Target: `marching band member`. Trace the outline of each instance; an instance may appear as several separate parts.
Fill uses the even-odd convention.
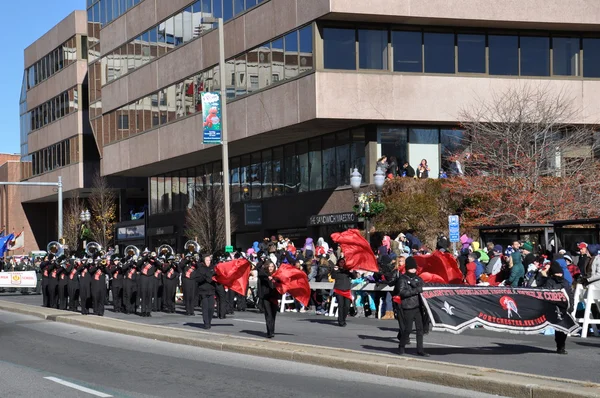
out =
[[[164,289],[163,294],[165,313],[175,313],[175,301],[177,288],[180,274],[178,270],[177,264],[175,264],[175,258],[171,255],[163,265],[164,281]]]
[[[93,259],[89,258],[81,267],[79,280],[80,284],[80,289],[81,311],[82,315],[89,315],[89,309],[91,306],[91,277],[89,269],[93,263]]]
[[[100,316],[104,316],[104,310],[106,294],[106,273],[107,259],[98,259],[90,266],[89,271],[91,275],[91,292],[94,314]]]
[[[122,266],[120,262],[120,258],[115,255],[112,260],[108,268],[108,273],[112,280],[111,286],[113,301],[114,312],[122,312],[123,308],[123,296],[124,274]]]
[[[196,296],[198,281],[197,283],[196,274],[198,267],[199,256],[196,254],[179,263],[183,266],[182,271],[182,287],[184,303],[185,305],[186,315],[190,316],[194,316],[194,305],[197,301]]]
[[[78,259],[72,259],[69,266],[67,270],[68,286],[67,284],[69,302],[68,307],[70,311],[77,311],[78,307],[79,295],[79,283],[78,270],[81,266],[81,261]]]
[[[156,270],[156,266],[158,265],[155,252],[151,252],[149,257],[142,259],[142,264],[140,268],[141,290],[141,317],[151,317],[152,297],[154,282],[154,274]]]
[[[204,326],[205,330],[210,330],[214,311],[215,300],[214,299],[217,283],[212,279],[215,275],[214,267],[211,263],[211,256],[207,254],[203,259],[203,264],[197,269],[197,279],[199,292],[202,302],[202,310]]]
[[[135,314],[137,305],[138,283],[138,275],[136,265],[138,260],[137,256],[131,256],[125,263],[123,267],[123,300],[125,309],[124,310],[125,314]]]

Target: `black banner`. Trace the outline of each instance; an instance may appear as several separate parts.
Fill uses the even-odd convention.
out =
[[[430,318],[434,330],[448,331],[457,334],[475,324],[479,324],[487,329],[522,334],[536,334],[548,327],[570,334],[578,331],[579,326],[568,312],[569,304],[568,296],[564,290],[555,290],[533,289],[502,287],[467,287],[448,286],[444,287],[424,287],[421,295]]]

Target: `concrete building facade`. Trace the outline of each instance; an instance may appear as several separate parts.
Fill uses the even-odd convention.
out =
[[[146,179],[148,211],[144,223],[146,244],[153,247],[166,242],[180,249],[185,241],[185,212],[204,191],[220,186],[222,177],[220,146],[202,144],[201,92],[218,90],[224,78],[228,108],[231,197],[237,221],[235,243],[242,247],[267,235],[282,233],[297,239],[325,234],[357,224],[351,217],[353,196],[349,188],[350,170],[358,167],[365,182],[370,184],[378,156],[384,154],[415,166],[423,159],[428,159],[432,178],[451,165],[447,155],[460,149],[462,133],[458,120],[460,110],[517,84],[545,85],[550,92],[569,92],[576,106],[584,110],[573,123],[596,123],[598,116],[594,106],[600,99],[600,5],[591,0],[510,0],[498,2],[475,0],[452,2],[444,0],[203,0],[141,1],[87,0],[88,69],[90,121],[104,176]],[[217,33],[212,17],[224,17],[226,71],[219,70]],[[314,217],[334,214],[340,217]]]

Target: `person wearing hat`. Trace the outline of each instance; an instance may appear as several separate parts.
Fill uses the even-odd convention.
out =
[[[486,267],[485,273],[489,275],[497,275],[501,270],[502,266],[501,255],[502,257],[503,247],[500,245],[495,245],[491,252],[492,255]]]
[[[176,292],[179,279],[179,274],[177,264],[175,263],[175,259],[172,255],[167,258],[163,265],[164,281],[164,293],[163,297],[164,303],[164,309],[166,313],[175,313],[175,306]]]
[[[425,357],[430,356],[424,351],[423,344],[424,332],[423,311],[420,294],[423,290],[424,282],[417,274],[417,263],[413,257],[407,257],[405,267],[406,273],[400,276],[397,281],[399,294],[401,299],[401,306],[404,320],[403,331],[399,347],[399,351],[400,355],[404,355],[406,346],[409,341],[412,328],[414,323],[417,335],[417,355]]]
[[[152,298],[154,283],[154,275],[158,264],[157,261],[155,252],[151,252],[148,257],[142,259],[139,266],[140,274],[140,285],[141,307],[141,317],[151,317],[152,303]]]
[[[121,263],[120,264],[120,259],[117,255],[113,255],[112,260],[108,267],[108,273],[112,281],[111,286],[113,302],[113,308],[114,312],[118,313],[123,311],[123,280],[124,274]]]
[[[89,270],[91,277],[91,293],[94,315],[103,316],[105,308],[106,286],[106,272],[107,260],[103,258],[102,259],[98,258],[94,262],[90,267]]]
[[[204,325],[204,329],[208,330],[211,329],[211,325],[214,313],[216,287],[217,283],[212,279],[215,275],[215,268],[212,262],[210,255],[206,254],[203,259],[203,263],[199,265],[196,275],[196,280],[198,284],[198,292],[201,299],[202,311]],[[192,311],[190,315],[193,315],[193,305],[191,311]]]
[[[589,252],[588,248],[588,244],[584,242],[580,242],[577,247],[578,247],[580,254],[579,259],[577,265],[581,274],[584,278],[592,272],[591,267],[593,260]]]
[[[569,303],[573,303],[573,293],[570,285],[564,278],[563,270],[560,264],[556,261],[552,261],[548,272],[548,276],[542,287],[548,289],[559,290],[563,289],[567,294],[569,299]],[[568,352],[565,350],[567,334],[559,331],[555,331],[555,340],[558,354],[566,355]],[[564,302],[564,309],[570,312],[569,304]],[[556,305],[560,307],[560,304]]]
[[[180,264],[182,287],[183,298],[185,309],[185,315],[190,316],[195,316],[194,311],[195,303],[197,303],[197,285],[198,285],[196,273],[199,266],[199,255],[195,254],[186,261],[182,261]],[[210,256],[207,257],[210,264]]]
[[[512,287],[517,287],[522,284],[525,275],[524,268],[522,261],[522,256],[520,252],[516,251],[510,255],[509,265],[510,273],[509,279],[504,282],[505,285],[509,285]]]
[[[524,270],[527,271],[529,267],[535,260],[535,256],[533,253],[534,247],[533,249],[533,244],[530,242],[526,242],[521,246],[522,250],[523,262]]]
[[[338,317],[338,324],[341,328],[346,326],[346,319],[348,315],[353,297],[351,291],[351,272],[345,268],[346,262],[344,258],[341,258],[333,268],[331,274],[332,278],[335,280],[333,292],[336,296],[336,300],[338,305],[338,309],[337,313]]]

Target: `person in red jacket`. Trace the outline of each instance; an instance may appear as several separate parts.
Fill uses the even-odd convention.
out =
[[[474,286],[477,284],[476,275],[476,270],[477,266],[475,260],[476,260],[476,256],[473,252],[468,255],[468,262],[466,265],[466,273],[465,280],[468,285]]]

